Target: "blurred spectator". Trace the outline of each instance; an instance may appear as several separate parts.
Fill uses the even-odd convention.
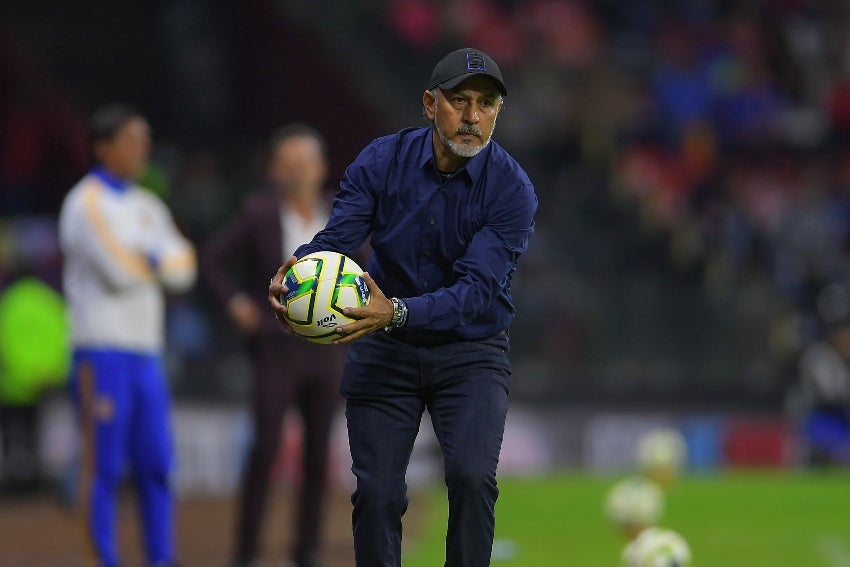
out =
[[[272,311],[266,308],[267,275],[290,257],[297,246],[308,241],[326,224],[331,209],[324,193],[328,166],[326,142],[317,130],[302,124],[293,124],[280,129],[271,139],[267,169],[268,190],[253,194],[238,215],[210,240],[204,251],[202,266],[204,278],[222,306],[226,307],[232,323],[247,340],[253,368],[251,400],[254,434],[242,481],[233,565],[243,567],[254,565],[260,555],[259,542],[269,494],[272,467],[279,452],[284,412],[290,409],[298,410],[303,422],[302,468],[292,557],[297,567],[315,567],[318,563],[327,478],[327,465],[332,419],[339,400],[338,390],[344,349],[309,343],[295,336],[282,333]]]
[[[150,124],[135,108],[120,103],[102,107],[91,116],[91,148],[98,164],[68,192],[60,213],[60,240],[64,258],[64,290],[69,306],[73,360],[72,390],[78,413],[82,437],[81,478],[82,500],[87,512],[85,529],[98,565],[113,567],[119,563],[116,535],[116,497],[128,464],[134,476],[147,561],[153,565],[172,566],[177,552],[174,542],[174,503],[170,478],[174,463],[168,385],[163,369],[165,293],[189,290],[197,274],[194,248],[177,229],[167,208],[156,195],[139,187],[135,181],[147,166],[151,143]]]
[[[686,131],[694,124],[710,122],[714,103],[714,96],[711,73],[701,52],[702,46],[694,30],[678,23],[661,33],[657,41],[655,67],[652,77],[652,90],[659,124],[666,139],[676,147],[684,139]]]
[[[815,465],[850,464],[850,317],[844,316],[828,325],[826,338],[809,346],[803,353],[799,369],[799,382],[789,395],[789,406],[799,425],[806,462]]]

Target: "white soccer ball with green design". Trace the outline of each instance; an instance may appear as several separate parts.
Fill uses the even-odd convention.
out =
[[[299,259],[286,274],[284,281],[288,291],[281,299],[288,311],[287,320],[296,335],[316,343],[329,344],[341,337],[335,331],[336,327],[356,321],[342,313],[345,307],[363,307],[369,303],[369,292],[367,284],[361,275],[363,271],[355,261],[345,255],[335,252],[323,251],[307,255]]]
[[[605,513],[612,522],[634,533],[657,523],[662,515],[664,507],[664,493],[658,484],[651,480],[640,476],[632,476],[617,482],[608,492],[604,505]]]
[[[653,527],[644,530],[631,542],[625,548],[622,555],[622,567],[685,567],[690,565],[691,559],[691,552],[689,546],[683,537],[676,532],[668,529]]]

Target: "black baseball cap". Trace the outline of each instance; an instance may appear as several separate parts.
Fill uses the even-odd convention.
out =
[[[431,75],[427,90],[432,90],[437,87],[444,89],[449,89],[453,88],[469,77],[476,75],[484,75],[495,81],[502,95],[508,95],[500,69],[494,60],[486,54],[473,48],[463,48],[450,53],[437,63]]]

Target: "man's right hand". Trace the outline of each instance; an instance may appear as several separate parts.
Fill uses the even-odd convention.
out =
[[[276,318],[284,330],[289,333],[294,333],[285,316],[288,309],[280,302],[280,298],[288,292],[288,288],[284,284],[285,275],[289,270],[297,261],[296,256],[291,256],[277,271],[271,279],[269,287],[268,299]]]

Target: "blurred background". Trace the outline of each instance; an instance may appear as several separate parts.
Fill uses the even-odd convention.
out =
[[[66,2],[35,0],[2,3],[0,20],[0,291],[27,274],[60,292],[61,262],[55,220],[64,194],[89,168],[86,124],[91,111],[106,102],[125,101],[141,107],[153,126],[157,148],[145,183],[169,202],[180,228],[199,248],[260,183],[267,135],[289,121],[309,122],[328,137],[334,183],[363,146],[375,137],[421,122],[421,95],[433,65],[446,52],[466,45],[480,48],[499,62],[510,91],[494,137],[526,168],[541,201],[535,235],[514,279],[517,319],[512,329],[513,403],[502,460],[504,474],[568,469],[608,473],[630,468],[637,438],[656,427],[676,427],[687,443],[689,470],[699,472],[758,467],[787,471],[813,464],[847,465],[848,447],[816,460],[803,428],[807,399],[799,368],[806,350],[823,343],[850,312],[850,2],[835,0],[302,0]],[[230,495],[247,441],[247,361],[237,335],[201,281],[191,293],[170,299],[167,358],[181,459],[179,485],[185,495]],[[63,389],[54,385],[38,403],[38,448],[45,476],[67,484],[75,449],[71,415]],[[411,469],[412,482],[434,480],[433,448],[424,438]],[[336,456],[339,485],[350,483],[343,427]]]

